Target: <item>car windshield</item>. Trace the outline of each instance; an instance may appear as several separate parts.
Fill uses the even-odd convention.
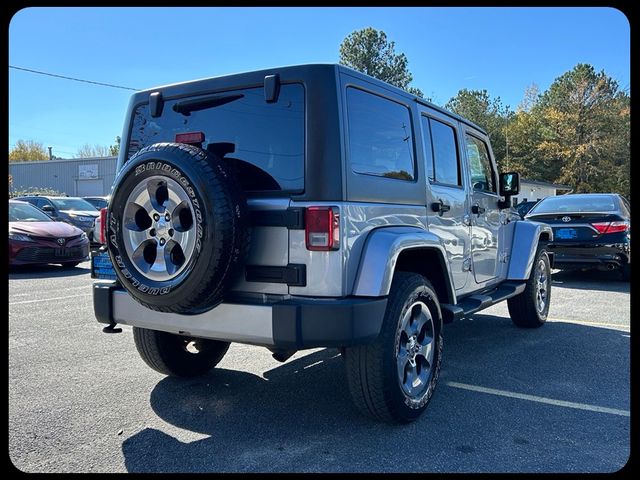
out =
[[[49,216],[30,204],[25,203],[9,202],[9,221],[14,222],[18,221],[25,222],[48,222],[53,221]]]
[[[617,210],[612,196],[604,195],[562,195],[560,196],[547,197],[537,204],[529,213],[529,215],[535,215],[549,213],[569,213],[608,212]]]
[[[80,198],[49,198],[53,203],[57,209],[61,210],[84,211],[91,211],[95,210],[95,207],[85,200]]]

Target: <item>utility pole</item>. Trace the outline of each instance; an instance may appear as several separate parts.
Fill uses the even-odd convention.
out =
[[[507,108],[506,123],[505,129],[506,149],[506,167],[505,167],[508,172],[509,169],[509,153],[508,132],[508,127],[509,115],[508,110]]]
[[[49,156],[49,160],[52,160],[53,156],[52,158],[52,146],[48,146]]]

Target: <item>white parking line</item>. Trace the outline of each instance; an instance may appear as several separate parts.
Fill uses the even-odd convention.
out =
[[[82,286],[72,287],[61,289],[65,291],[82,289],[89,290],[92,288],[91,285],[84,285]],[[33,296],[33,292],[25,293],[18,293],[12,294],[10,291],[9,296],[11,297],[32,296]],[[56,290],[47,290],[51,292]]]
[[[518,393],[472,385],[455,382],[445,382],[447,386],[473,391],[490,394],[531,401],[565,407],[591,411],[602,413],[606,413],[623,416],[630,416],[630,412],[625,410],[616,409],[566,401],[531,395]]]
[[[611,328],[615,329],[629,331],[631,326],[627,325],[615,324],[611,323],[595,322],[586,321],[570,319],[548,318],[547,321],[550,322],[554,322],[571,323],[590,326],[594,326]]]
[[[43,299],[31,300],[15,302],[9,302],[9,305],[26,304],[39,302],[52,301],[63,299],[81,297],[90,296],[93,294],[91,293],[88,293],[84,294],[74,295],[58,297]]]

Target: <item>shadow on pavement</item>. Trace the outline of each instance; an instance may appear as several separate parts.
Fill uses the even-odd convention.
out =
[[[14,280],[44,278],[65,277],[90,274],[89,262],[81,262],[77,267],[64,267],[60,265],[48,264],[50,265],[39,265],[11,266],[9,270],[9,279]]]
[[[619,272],[615,271],[602,271],[593,269],[587,270],[563,270],[555,271],[552,275],[553,287],[566,288],[585,290],[593,290],[628,293],[630,292],[630,283],[627,281],[622,281]]]
[[[439,386],[426,413],[414,424],[399,426],[381,424],[360,415],[350,400],[342,360],[335,349],[320,350],[267,371],[263,376],[220,368],[198,379],[180,380],[167,377],[158,383],[150,395],[151,408],[162,420],[181,429],[209,436],[186,444],[160,430],[147,427],[123,441],[122,450],[128,472],[185,472],[354,471],[468,471],[477,456],[477,471],[565,471],[573,466],[590,470],[595,457],[614,464],[600,467],[615,470],[625,463],[611,455],[594,455],[613,416],[600,414],[593,421],[603,425],[584,425],[580,419],[593,413],[461,390],[446,384],[451,381],[621,409],[629,409],[629,332],[554,321],[537,330],[516,329],[509,319],[478,314],[472,318],[445,327],[444,362]],[[430,455],[407,455],[406,444],[421,445]],[[626,443],[606,445],[624,457]],[[582,446],[558,444],[567,436]],[[613,420],[628,423],[628,418],[620,417]],[[533,448],[540,456],[528,454]]]

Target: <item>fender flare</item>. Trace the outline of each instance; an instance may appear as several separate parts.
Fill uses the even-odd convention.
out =
[[[544,223],[526,220],[513,221],[514,227],[513,239],[509,264],[507,275],[507,280],[527,280],[530,276],[540,239],[543,234],[548,235],[549,241],[553,241],[553,231],[551,227]]]
[[[396,263],[399,256],[403,251],[417,249],[435,250],[438,254],[442,263],[441,264],[446,270],[445,276],[448,280],[448,285],[445,286],[450,298],[456,303],[455,290],[451,276],[448,259],[444,248],[436,235],[416,227],[381,227],[375,229],[368,234],[360,259],[358,270],[354,284],[353,295],[358,296],[376,297],[388,295],[395,271]]]

